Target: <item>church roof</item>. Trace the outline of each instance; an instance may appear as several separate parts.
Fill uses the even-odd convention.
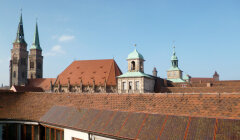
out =
[[[151,78],[153,77],[149,75],[141,72],[127,72],[123,74],[117,77],[120,77],[118,78],[129,77],[146,77]]]
[[[25,43],[26,44],[24,37],[23,21],[22,18],[22,14],[21,12],[20,19],[18,26],[16,39],[14,43]]]
[[[106,79],[106,84],[109,85],[113,85],[113,86],[117,85],[117,81],[116,77],[122,74],[122,73],[116,62],[112,59],[106,59],[104,60],[81,60],[72,62],[62,73],[58,75],[56,82],[57,85],[60,82],[61,85],[67,85],[69,80],[71,85],[79,85],[81,80],[83,85],[92,85],[94,80],[95,81],[95,85],[104,85]]]
[[[36,22],[35,34],[34,35],[34,40],[32,45],[30,49],[34,49],[41,50],[43,49],[40,47],[39,35],[38,30],[38,26]]]
[[[175,47],[174,45],[173,50],[173,57],[172,55],[171,60],[178,60],[177,55],[176,57]]]
[[[142,54],[140,54],[137,50],[136,48],[135,50],[128,55],[127,59],[143,59],[144,61],[144,56],[143,58]]]
[[[180,70],[178,67],[174,67],[172,65],[168,71],[175,71]]]

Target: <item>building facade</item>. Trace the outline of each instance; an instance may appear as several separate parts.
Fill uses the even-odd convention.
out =
[[[118,93],[137,93],[154,92],[155,80],[152,76],[144,73],[144,58],[136,49],[131,53],[129,54],[127,58],[128,66],[128,72],[125,73],[119,76],[118,77]]]

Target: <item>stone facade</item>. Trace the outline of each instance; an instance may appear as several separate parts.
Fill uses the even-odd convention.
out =
[[[22,17],[21,15],[20,20],[18,27],[17,35],[16,39],[13,44],[13,48],[11,50],[10,70],[10,87],[13,85],[26,85],[27,83],[27,75],[28,61],[28,57],[27,44],[24,39],[24,33],[23,28]]]
[[[143,57],[140,53],[138,53],[136,49],[131,53],[129,54],[127,59],[128,63],[128,72],[122,75],[118,76],[118,93],[139,93],[154,92],[155,80],[153,76],[145,74],[144,71],[144,61],[145,61]]]
[[[40,50],[35,49],[31,49],[30,51],[28,68],[28,78],[32,79],[41,78],[43,77],[43,60],[42,51]]]
[[[180,70],[169,70],[168,72],[167,70],[167,75],[168,79],[182,79],[182,71]]]

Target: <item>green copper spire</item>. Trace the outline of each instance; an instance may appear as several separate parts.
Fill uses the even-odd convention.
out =
[[[26,43],[24,39],[24,34],[23,25],[22,14],[21,12],[20,19],[18,27],[17,34],[16,38],[15,43]]]
[[[34,36],[34,40],[32,45],[30,49],[35,49],[42,50],[40,46],[39,36],[38,31],[38,26],[36,21],[36,27]]]
[[[176,55],[175,49],[175,45],[173,48],[173,56],[171,57],[172,65],[173,69],[174,68],[178,67],[178,59]]]

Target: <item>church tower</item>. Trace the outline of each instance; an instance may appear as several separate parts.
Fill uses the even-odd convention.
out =
[[[127,58],[128,66],[128,71],[125,73],[117,77],[118,79],[118,93],[150,93],[154,92],[154,90],[155,80],[153,76],[149,75],[144,73],[144,57],[135,49],[134,51],[129,54]]]
[[[38,31],[38,26],[36,22],[36,24],[34,38],[33,43],[30,49],[29,60],[29,62],[28,67],[29,65],[28,72],[28,78],[31,79],[42,78],[43,76],[43,61],[42,50],[40,46],[39,36]]]
[[[27,43],[25,42],[24,35],[23,25],[22,16],[22,12],[20,18],[20,19],[18,27],[16,39],[13,44],[13,48],[11,50],[10,70],[10,86],[15,85],[26,85],[27,83],[27,78],[28,58]]]
[[[178,59],[176,55],[175,49],[175,45],[173,48],[173,54],[171,58],[171,62],[172,64],[171,68],[167,71],[167,79],[173,82],[187,82],[182,79],[182,70],[179,69],[178,64]]]
[[[128,71],[131,72],[140,72],[144,73],[144,61],[145,61],[142,55],[135,49],[132,53],[129,54],[127,59],[128,63]]]

